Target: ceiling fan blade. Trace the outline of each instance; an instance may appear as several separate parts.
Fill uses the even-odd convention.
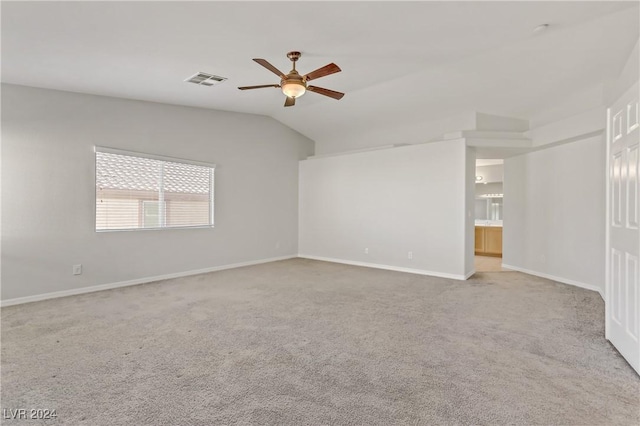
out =
[[[339,100],[345,95],[344,93],[335,91],[328,89],[315,86],[309,86],[308,85],[307,90],[326,96],[330,97],[334,99]]]
[[[274,87],[278,88],[281,86],[279,85],[273,84],[270,84],[266,85],[248,86],[238,87],[238,89],[243,90],[256,89],[263,88]]]
[[[295,104],[295,98],[289,97],[287,97],[285,101],[284,107],[288,107],[296,105]]]
[[[342,70],[334,63],[331,63],[327,65],[309,73],[302,78],[306,81],[314,80],[315,79],[339,72]]]
[[[283,73],[272,65],[267,61],[264,59],[256,58],[252,59],[257,63],[261,65],[272,72],[277,75],[281,78],[285,78],[285,74]]]

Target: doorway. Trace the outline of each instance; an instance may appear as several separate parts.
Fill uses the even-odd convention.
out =
[[[474,260],[476,272],[498,272],[507,270],[502,267],[503,204],[503,176],[503,159],[476,159],[475,196],[475,244],[474,249],[475,255]]]

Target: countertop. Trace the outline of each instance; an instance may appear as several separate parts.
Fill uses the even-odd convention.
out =
[[[494,221],[480,220],[476,220],[475,222],[475,226],[478,227],[501,227],[503,226],[502,221]]]

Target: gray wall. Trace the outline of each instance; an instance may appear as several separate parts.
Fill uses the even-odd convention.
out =
[[[604,292],[605,276],[605,145],[603,136],[596,136],[505,160],[504,204],[503,264]]]
[[[466,163],[465,176],[465,265],[465,277],[475,271],[475,186],[476,164],[476,153],[475,148],[470,147],[466,147],[465,158]]]
[[[475,184],[475,197],[479,197],[485,194],[499,194],[503,193],[503,182],[493,182],[495,183],[481,184]]]
[[[237,263],[297,254],[298,161],[313,153],[313,141],[267,117],[143,102],[8,85],[2,85],[2,300],[207,268]],[[216,163],[215,228],[99,233],[94,232],[94,145]],[[72,276],[72,264],[83,264],[83,275]]]
[[[473,229],[473,185],[475,162],[474,153],[465,146],[464,140],[453,140],[311,159],[300,162],[300,256],[403,270],[409,269],[415,272],[458,278],[463,278],[468,272],[469,256],[473,247],[471,236]],[[411,260],[408,255],[410,251],[414,254]]]

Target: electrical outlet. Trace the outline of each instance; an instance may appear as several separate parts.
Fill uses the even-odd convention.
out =
[[[408,253],[408,259],[411,260],[413,259],[413,253],[414,252],[410,251]]]
[[[82,273],[82,265],[80,264],[76,264],[78,265],[73,265],[73,275],[81,275]]]
[[[366,248],[364,249],[364,253],[368,255],[369,254],[369,250],[370,249]]]

